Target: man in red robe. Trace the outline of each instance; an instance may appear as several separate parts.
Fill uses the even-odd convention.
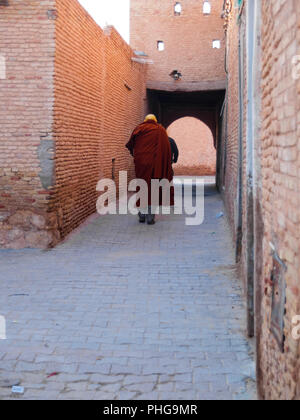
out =
[[[147,218],[147,223],[151,225],[155,223],[155,217],[150,210],[152,205],[159,204],[151,202],[151,180],[155,179],[160,180],[164,179],[170,182],[173,180],[172,161],[172,155],[170,143],[166,130],[158,123],[156,118],[153,114],[149,114],[143,123],[137,126],[126,146],[134,158],[136,178],[145,180],[148,186],[148,204],[149,206],[147,214],[139,213],[140,222],[144,224]],[[174,191],[171,187],[169,205],[174,205]],[[161,193],[159,205],[165,205]]]

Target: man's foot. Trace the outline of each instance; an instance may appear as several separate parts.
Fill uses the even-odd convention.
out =
[[[145,223],[146,221],[146,215],[141,213],[140,211],[138,215],[139,217],[139,223]]]
[[[155,215],[147,215],[147,224],[150,225],[154,225],[155,223]]]

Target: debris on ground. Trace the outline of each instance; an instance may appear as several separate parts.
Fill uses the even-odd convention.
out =
[[[12,389],[12,393],[17,394],[24,394],[24,387],[18,386],[13,386]]]
[[[60,374],[58,372],[54,372],[50,374],[47,376],[47,380],[48,379],[52,377],[57,376]]]

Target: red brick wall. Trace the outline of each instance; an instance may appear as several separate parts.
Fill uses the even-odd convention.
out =
[[[0,7],[0,54],[5,56],[7,64],[7,78],[0,81],[0,123],[1,127],[0,182],[0,247],[22,248],[26,246],[43,248],[55,244],[96,210],[96,186],[101,177],[112,177],[112,159],[115,159],[115,176],[121,170],[128,170],[133,177],[133,161],[124,147],[134,127],[143,120],[145,109],[145,66],[131,61],[133,52],[113,28],[104,32],[75,0],[23,1],[11,0],[8,7]]]
[[[54,7],[54,1],[18,0],[9,0],[9,6],[0,6],[0,53],[6,62],[6,78],[0,81],[0,124],[1,130],[0,153],[0,247],[11,247],[20,248],[39,244],[42,248],[56,242],[57,236],[55,215],[47,213],[51,189],[47,191],[44,184],[48,184],[51,177],[51,148],[53,115],[52,111],[53,103],[53,76],[54,66],[53,59],[55,48],[54,36],[55,32],[55,22],[51,13]],[[49,178],[42,182],[40,176],[45,176]]]
[[[223,182],[225,187],[224,194],[224,199],[228,217],[232,230],[234,241],[236,240],[236,229],[238,216],[237,211],[238,185],[238,158],[239,118],[239,72],[238,43],[239,41],[237,19],[238,15],[238,10],[233,8],[232,12],[229,17],[227,36],[227,57],[226,64],[228,71],[228,85],[227,94],[225,116],[227,113],[227,124],[225,148],[221,153],[226,154],[225,172]]]
[[[168,134],[176,141],[179,151],[179,158],[178,163],[173,165],[175,175],[192,175],[196,176],[215,175],[216,169],[216,151],[213,142],[213,136],[211,130],[206,125],[196,118],[187,117],[175,121],[168,129]]]
[[[95,206],[97,197],[96,188],[97,182],[103,177],[112,178],[112,159],[115,159],[115,176],[121,170],[130,170],[132,175],[132,160],[124,146],[128,140],[133,128],[142,121],[144,116],[145,78],[145,67],[131,61],[133,54],[130,48],[113,28],[103,31],[84,10],[76,0],[57,0],[56,43],[55,68],[55,105],[54,110],[55,120],[56,158],[56,184],[57,192],[55,207],[62,213],[63,221],[61,228],[62,237],[82,222],[85,218],[96,210]]]
[[[149,67],[148,80],[148,85],[152,87],[158,86],[165,89],[187,88],[191,90],[197,90],[196,85],[206,81],[225,81],[224,62],[224,39],[223,22],[221,16],[223,0],[212,0],[212,14],[204,17],[202,9],[204,2],[196,0],[182,0],[182,14],[174,17],[174,9],[175,1],[167,0],[154,1],[150,0],[131,0],[131,34],[130,45],[135,49],[147,53],[155,63]],[[181,82],[174,82],[169,75],[174,69],[182,71],[183,77]],[[212,49],[212,43],[215,38],[221,40],[222,49]],[[157,41],[165,41],[165,50],[161,53],[157,49]]]
[[[263,371],[263,386],[266,399],[285,399],[300,398],[299,363],[299,343],[292,338],[292,317],[300,313],[299,230],[300,215],[299,210],[299,177],[300,161],[299,138],[299,82],[292,78],[292,58],[299,54],[300,16],[300,6],[298,1],[284,0],[262,0],[262,66],[263,70],[262,91],[262,156],[261,160],[262,170],[263,215],[265,228],[263,248],[264,268],[262,283],[265,292],[262,304],[262,314],[263,320],[261,346],[261,367]],[[268,281],[272,267],[269,242],[273,243],[281,259],[285,262],[287,269],[285,276],[286,286],[286,312],[284,333],[286,337],[284,355],[280,352],[274,337],[269,333],[271,298],[271,287]]]
[[[299,163],[299,81],[292,78],[292,58],[299,53],[299,27],[300,7],[299,2],[287,0],[262,0],[262,32],[261,36],[262,76],[261,84],[262,96],[262,104],[260,138],[257,147],[257,161],[254,166],[260,169],[261,177],[258,181],[261,198],[260,204],[263,222],[259,234],[263,238],[261,244],[255,243],[256,249],[261,249],[260,262],[255,266],[257,286],[256,295],[263,297],[256,302],[258,334],[259,385],[262,398],[269,399],[289,399],[300,398],[299,357],[299,342],[292,338],[292,317],[300,313],[299,230]],[[237,175],[238,171],[238,118],[239,114],[238,99],[238,40],[237,9],[233,9],[229,19],[228,34],[228,112],[227,139],[227,159],[224,198],[229,219],[233,232],[236,232]],[[271,332],[272,292],[271,274],[274,264],[270,242],[274,245],[278,256],[288,268],[283,275],[286,285],[286,309],[284,334],[286,338],[283,353]],[[245,174],[246,153],[249,147],[244,126],[243,131],[243,226],[242,272],[245,285],[247,270],[246,234],[249,229],[247,215],[247,180]],[[241,22],[241,34],[245,29],[246,1]],[[247,91],[245,87],[244,92],[244,123],[247,119],[246,108]],[[244,58],[248,59],[246,49]]]

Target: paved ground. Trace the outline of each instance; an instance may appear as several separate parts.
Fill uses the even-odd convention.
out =
[[[0,399],[16,398],[27,399],[255,399],[254,366],[251,347],[244,335],[245,325],[245,313],[240,284],[236,277],[230,236],[225,219],[215,217],[223,210],[221,198],[210,188],[206,200],[205,224],[197,227],[186,227],[182,216],[161,216],[154,227],[139,225],[134,216],[108,216],[95,218],[58,248],[45,252],[33,250],[17,251],[0,251],[0,315],[5,315],[7,322],[7,340],[0,340]],[[13,380],[25,388],[25,395],[13,397],[10,388],[3,387],[3,380]]]

